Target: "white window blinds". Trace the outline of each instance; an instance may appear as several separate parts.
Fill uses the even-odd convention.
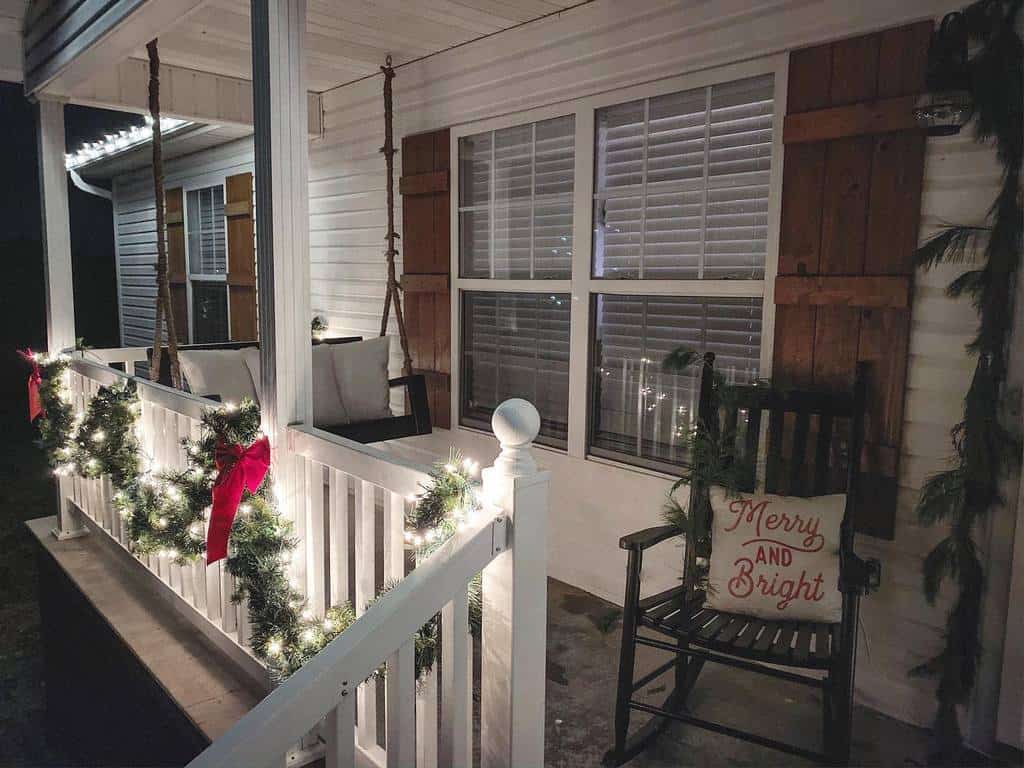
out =
[[[464,137],[459,141],[459,203],[460,271],[462,277],[524,279],[569,278],[572,252],[575,116],[567,116]]]
[[[773,123],[773,75],[766,75],[598,109],[596,118],[594,229],[594,276],[624,279],[763,279],[768,225],[768,199]]]
[[[224,209],[224,190],[222,185],[215,186],[187,191],[187,221],[189,269],[192,276],[222,275],[227,273],[226,238],[226,225]]]
[[[570,300],[567,294],[496,292],[464,292],[463,298],[462,378],[461,385],[461,423],[486,429],[493,409],[507,398],[520,397],[530,400],[538,409],[542,421],[539,442],[565,448],[567,434]]]
[[[762,307],[761,298],[667,297],[599,294],[596,299],[594,366],[591,377],[592,429],[591,452],[651,466],[684,463],[686,442],[696,415],[698,391],[697,371],[686,375],[662,372],[663,361],[674,350],[682,346],[700,353],[711,351],[716,354],[715,368],[733,383],[752,383],[759,377]]]

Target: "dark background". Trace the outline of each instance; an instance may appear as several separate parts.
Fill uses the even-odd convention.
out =
[[[27,369],[14,350],[28,346],[44,350],[46,338],[43,257],[36,135],[36,107],[24,97],[21,84],[0,82],[0,359],[0,571],[0,765],[37,766],[74,766],[75,757],[45,732],[45,693],[37,586],[36,547],[22,521],[55,513],[55,490],[44,458],[33,442],[34,431],[27,418]],[[119,346],[119,336],[111,202],[76,189],[69,181],[68,188],[73,267],[76,332],[92,347]],[[68,150],[130,124],[141,122],[141,117],[67,105],[65,113]]]

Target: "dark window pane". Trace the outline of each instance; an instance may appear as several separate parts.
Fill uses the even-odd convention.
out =
[[[575,121],[572,115],[531,124],[527,124],[461,138],[459,142],[459,217],[460,274],[464,277],[481,277],[499,279],[566,279],[570,277],[573,240],[573,209]]]
[[[188,247],[190,272],[196,275],[208,275],[225,274],[227,269],[226,248],[226,224],[224,210],[224,191],[221,185],[187,191],[187,212]]]
[[[208,283],[192,281],[193,313],[192,322],[194,343],[212,343],[229,341],[227,306],[227,289],[225,283]]]
[[[594,368],[591,373],[591,453],[655,468],[681,465],[686,461],[685,448],[696,414],[698,391],[697,369],[683,375],[663,372],[662,363],[672,351],[682,346],[700,353],[708,351],[716,352],[716,367],[731,383],[753,383],[759,375],[762,300],[758,298],[706,298],[610,295],[597,295],[595,310]]]
[[[599,109],[595,116],[595,206],[593,248],[593,275],[613,279],[762,279],[767,248],[769,187],[773,130],[774,77],[766,75]]]
[[[525,398],[536,406],[541,416],[539,443],[565,448],[567,436],[570,296],[563,294],[465,292],[463,298],[462,381],[461,423],[487,430],[494,408],[504,400],[515,397]]]

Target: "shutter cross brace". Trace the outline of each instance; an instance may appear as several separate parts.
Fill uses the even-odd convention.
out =
[[[380,68],[384,76],[383,95],[384,99],[385,137],[384,146],[379,150],[385,156],[387,179],[387,248],[386,252],[387,264],[387,285],[380,331],[380,336],[386,336],[390,311],[393,303],[403,356],[403,375],[408,376],[412,374],[412,363],[401,302],[401,287],[396,275],[395,258],[398,253],[396,243],[400,236],[395,232],[394,215],[394,156],[397,152],[394,146],[393,133],[393,109],[392,82],[395,76],[391,58],[389,54],[386,59],[386,64]]]

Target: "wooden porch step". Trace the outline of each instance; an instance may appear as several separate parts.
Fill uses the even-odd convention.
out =
[[[63,576],[84,600],[64,589],[64,599],[75,597],[80,609],[63,617],[60,603],[53,599],[44,609],[44,632],[64,633],[73,638],[77,630],[75,624],[92,619],[85,614],[96,613],[114,636],[106,645],[113,646],[119,639],[128,652],[127,664],[135,668],[141,667],[168,699],[172,709],[181,713],[207,743],[220,737],[267,694],[146,583],[112,556],[96,533],[59,542],[50,532],[57,526],[55,516],[28,521],[26,525],[41,545],[43,569]],[[124,680],[110,679],[103,695],[116,697]],[[90,648],[88,653],[110,655],[122,649]],[[88,654],[73,663],[89,664]],[[110,738],[118,727],[112,722]],[[51,587],[45,583],[40,586],[44,592]]]

